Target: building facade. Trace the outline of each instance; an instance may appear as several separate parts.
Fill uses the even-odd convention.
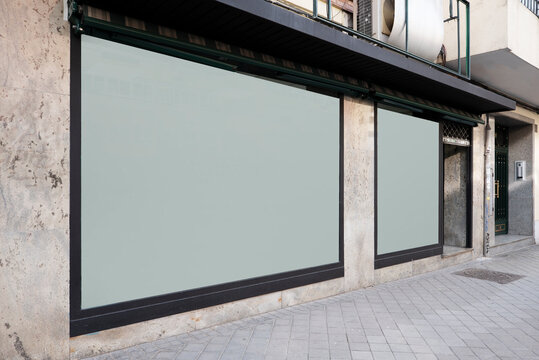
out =
[[[79,2],[2,2],[0,16],[0,110],[1,180],[0,305],[1,309],[0,358],[74,359],[102,353],[458,264],[529,242],[534,233],[534,151],[537,103],[527,87],[522,94],[487,82],[489,66],[486,62],[474,78],[476,64],[487,50],[474,48],[474,34],[483,31],[473,5],[461,0],[451,9],[443,2],[443,53],[439,60],[418,55],[440,50],[420,48],[411,22],[409,34],[394,40],[401,9],[397,0],[390,26],[378,2],[286,2],[215,0],[176,3],[87,0]],[[457,28],[456,22],[472,21],[468,32]],[[457,33],[457,50],[444,40]],[[530,11],[516,1],[507,8]],[[506,50],[519,61],[529,55]],[[504,214],[507,236],[500,230]],[[505,158],[506,173],[498,169]],[[510,39],[504,49],[514,49]]]

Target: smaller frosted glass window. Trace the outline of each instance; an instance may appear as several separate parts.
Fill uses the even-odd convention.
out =
[[[439,243],[439,123],[378,107],[377,120],[377,254],[382,255]]]

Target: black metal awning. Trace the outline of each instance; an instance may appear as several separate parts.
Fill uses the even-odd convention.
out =
[[[196,34],[285,59],[370,82],[406,94],[475,114],[512,110],[516,105],[514,101],[459,78],[387,49],[379,47],[365,40],[356,38],[333,28],[263,0],[132,0],[128,2],[116,0],[83,0],[79,2],[153,23]]]

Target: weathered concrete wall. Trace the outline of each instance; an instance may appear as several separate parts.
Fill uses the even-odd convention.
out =
[[[374,165],[374,106],[372,102],[358,99],[346,98],[344,104],[344,224],[345,246],[345,289],[348,291],[372,285],[373,281],[374,257],[374,180],[375,176]]]
[[[533,158],[533,125],[527,125],[523,126],[509,128],[508,177],[509,181],[508,188],[509,208],[508,233],[518,235],[533,235],[533,173],[534,169]],[[515,161],[522,161],[526,161],[526,176],[524,180],[515,180]]]
[[[30,0],[0,0],[0,301],[0,359],[65,359],[69,357],[69,160],[69,33],[68,24],[62,20],[63,5],[61,0],[38,1]]]
[[[473,131],[473,176],[472,180],[473,188],[473,217],[472,232],[474,256],[486,255],[485,252],[488,251],[488,247],[495,244],[494,191],[495,148],[494,136],[495,138],[495,118],[483,116],[483,118],[489,125],[475,127]],[[485,183],[486,172],[489,174],[490,181]]]
[[[466,247],[467,227],[467,194],[468,170],[468,148],[444,144],[444,245],[462,247]]]

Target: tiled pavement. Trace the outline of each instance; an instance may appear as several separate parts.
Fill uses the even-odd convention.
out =
[[[92,358],[93,360],[118,359],[222,360],[283,359],[404,359],[462,359],[539,359],[539,246],[533,246],[520,251],[485,260],[481,260],[451,268],[284,309],[219,326],[128,348],[123,350]],[[512,283],[504,284],[455,275],[455,271],[472,267],[507,272],[526,276]]]

